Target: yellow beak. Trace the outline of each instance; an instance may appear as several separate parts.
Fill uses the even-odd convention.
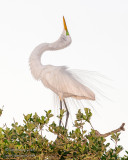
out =
[[[67,27],[64,16],[63,15],[63,20],[64,28],[67,32],[68,31],[67,28]]]

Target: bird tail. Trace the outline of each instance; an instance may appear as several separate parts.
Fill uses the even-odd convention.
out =
[[[93,112],[100,116],[99,112],[100,114],[99,108],[101,111],[101,107],[104,107],[106,102],[107,101],[111,102],[113,99],[114,98],[110,95],[114,94],[114,88],[112,82],[112,80],[108,78],[108,77],[101,74],[95,71],[79,70],[70,70],[69,68],[69,70],[74,77],[81,83],[85,86],[86,86],[92,90],[95,94],[95,99],[94,101],[90,100],[83,99],[81,100],[76,99],[69,97],[71,98],[66,98],[65,101],[67,105],[70,115],[72,122],[75,120],[75,116],[79,108],[83,112],[84,112],[84,108],[88,108],[92,109],[92,113]],[[54,112],[58,114],[56,115],[59,115],[59,99],[57,95],[55,93],[54,95],[54,106],[56,106]],[[63,106],[64,109],[64,104],[62,104]]]

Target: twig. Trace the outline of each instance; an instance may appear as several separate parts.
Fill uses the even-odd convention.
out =
[[[112,133],[116,133],[121,131],[125,131],[124,124],[125,126],[125,123],[121,123],[123,124],[117,129],[110,132],[104,134],[100,134],[96,129],[95,132],[97,136],[106,137],[112,134]]]
[[[90,121],[89,123],[93,130],[94,130],[94,128],[91,123]]]

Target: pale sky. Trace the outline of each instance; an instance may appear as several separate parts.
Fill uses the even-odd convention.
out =
[[[55,52],[48,52],[43,55],[42,60],[43,64],[61,65],[65,65],[71,68],[93,71],[96,71],[108,77],[111,81],[109,84],[113,86],[114,89],[110,88],[109,98],[113,101],[105,100],[102,101],[102,107],[98,107],[98,105],[92,104],[96,111],[93,113],[92,124],[100,133],[105,133],[119,127],[124,121],[126,124],[126,131],[122,133],[120,137],[121,139],[120,143],[124,148],[128,150],[128,90],[128,12],[128,0],[78,0],[80,1],[72,0],[53,0],[5,0],[0,2],[0,106],[4,106],[4,111],[2,117],[0,117],[0,127],[6,122],[8,126],[13,122],[13,117],[22,125],[23,114],[33,113],[37,112],[41,116],[44,112],[44,110],[52,109],[54,113],[54,109],[53,97],[51,91],[45,88],[41,83],[34,80],[30,72],[28,63],[29,57],[33,49],[39,44],[45,42],[52,42],[58,39],[63,29],[63,24],[62,17],[65,16],[69,32],[72,38],[72,44],[66,49]]]

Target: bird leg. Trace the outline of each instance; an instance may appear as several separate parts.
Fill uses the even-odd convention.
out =
[[[66,129],[69,116],[69,113],[65,100],[63,100],[67,113],[66,116],[65,129]]]
[[[62,110],[62,101],[60,99],[60,110]],[[59,126],[61,126],[62,119],[60,117]],[[60,115],[61,117],[61,112]]]

